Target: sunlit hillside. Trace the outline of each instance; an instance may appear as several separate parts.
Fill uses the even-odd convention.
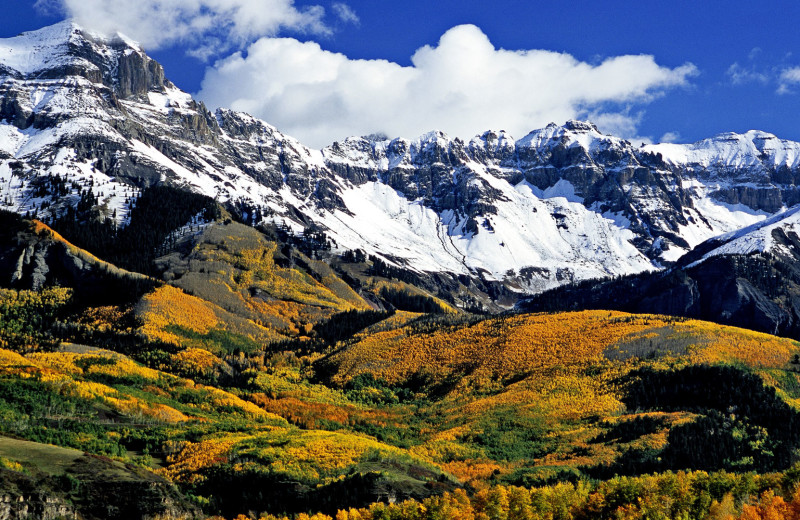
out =
[[[41,261],[82,262],[82,271],[63,270],[41,285],[0,290],[0,476],[8,489],[45,489],[56,509],[104,519],[91,505],[110,492],[92,471],[151,488],[148,508],[180,519],[318,513],[339,519],[502,518],[774,518],[795,514],[800,448],[800,346],[791,340],[695,320],[604,311],[484,316],[463,312],[379,264],[349,264],[344,272],[269,235],[222,218],[178,239],[156,259],[150,277],[127,273],[68,243],[40,224],[15,223],[7,260],[34,244],[63,244],[67,256],[43,257]],[[119,292],[85,290],[99,278],[117,285]]]

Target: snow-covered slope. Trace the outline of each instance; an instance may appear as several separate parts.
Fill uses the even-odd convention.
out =
[[[504,281],[517,290],[534,292],[572,280],[632,273],[661,268],[707,238],[751,225],[800,200],[798,162],[800,146],[760,132],[728,134],[690,145],[656,145],[637,148],[625,140],[601,134],[592,123],[573,121],[536,130],[518,140],[502,131],[488,131],[466,142],[434,131],[415,139],[354,137],[316,151],[251,116],[222,109],[212,113],[166,79],[161,66],[125,37],[103,38],[68,22],[0,41],[0,208],[55,216],[91,192],[108,215],[124,224],[130,203],[141,188],[157,183],[177,184],[237,205],[251,217],[283,223],[298,231],[312,224],[323,228],[340,249],[360,249],[416,271],[443,272]]]
[[[740,169],[796,168],[800,163],[800,143],[780,139],[774,135],[761,131],[751,130],[744,134],[726,133],[691,144],[656,144],[643,147],[644,151],[661,154],[665,161],[674,165],[704,169],[716,168],[725,171]]]
[[[793,259],[800,256],[800,252],[797,248],[800,243],[800,206],[796,206],[788,210],[757,223],[712,239],[703,244],[702,257],[690,263],[689,267],[695,266],[708,259],[716,256],[731,255],[748,255],[756,253],[769,253],[776,256]]]

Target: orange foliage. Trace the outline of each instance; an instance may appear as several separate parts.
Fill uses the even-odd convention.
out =
[[[335,422],[345,426],[355,424],[356,422],[373,424],[383,426],[390,422],[395,423],[402,423],[402,417],[396,416],[388,411],[361,408],[351,405],[341,405],[308,401],[301,398],[291,397],[285,397],[273,399],[262,393],[250,394],[250,400],[266,411],[271,412],[284,418],[291,423],[306,429],[315,429],[323,426],[322,421]]]
[[[274,414],[267,412],[251,402],[246,401],[231,393],[219,389],[215,387],[198,384],[194,387],[205,392],[206,396],[206,400],[198,408],[207,411],[213,411],[222,407],[231,407],[236,408],[245,413],[252,416],[270,419],[278,419],[285,423],[281,418]]]
[[[763,492],[756,504],[746,504],[742,506],[742,512],[737,520],[797,520],[800,516],[800,490],[796,490],[790,502],[786,502],[783,497],[777,495],[771,490]]]
[[[472,460],[468,461],[456,461],[440,464],[443,470],[455,476],[462,482],[467,483],[475,481],[484,481],[489,479],[496,475],[507,473],[507,467],[499,464],[493,461],[479,461]]]

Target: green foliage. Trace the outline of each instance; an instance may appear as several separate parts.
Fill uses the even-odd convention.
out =
[[[626,405],[633,410],[691,411],[702,415],[692,422],[674,427],[669,431],[667,447],[660,453],[645,451],[626,452],[616,463],[614,471],[628,473],[687,468],[770,471],[788,468],[794,461],[796,451],[800,446],[800,414],[783,401],[776,393],[775,388],[766,386],[758,376],[730,366],[709,366],[695,365],[676,370],[641,369],[631,373],[627,385]]]
[[[79,449],[93,453],[109,455],[124,455],[126,450],[119,442],[108,437],[109,426],[99,424],[98,416],[99,404],[53,392],[51,387],[45,383],[29,380],[0,379],[0,433],[13,435],[32,441]]]
[[[414,395],[408,388],[391,386],[384,379],[376,378],[370,373],[365,373],[357,376],[350,380],[345,386],[346,394],[349,399],[355,402],[377,405],[386,404],[393,404],[413,399]]]
[[[59,318],[64,315],[70,304],[71,292],[60,288],[51,288],[40,292],[28,291],[0,291],[0,348],[6,348],[16,351],[25,351],[34,349],[51,347],[56,344],[56,334],[54,328]]]
[[[500,461],[530,461],[538,457],[545,455],[552,446],[546,437],[548,428],[542,417],[519,414],[512,409],[494,409],[482,417],[478,424],[479,431],[470,435],[468,440],[483,448],[489,459]]]
[[[667,427],[667,421],[662,417],[658,417],[647,415],[642,416],[637,416],[630,420],[620,421],[613,424],[608,432],[599,436],[596,440],[600,442],[607,442],[614,441],[624,443],[630,442],[643,436],[649,434],[656,433],[663,430]]]
[[[211,328],[205,333],[201,333],[182,327],[175,325],[169,325],[164,329],[170,333],[193,340],[200,342],[206,349],[212,352],[233,354],[241,352],[250,353],[263,349],[263,345],[246,336],[218,328]]]

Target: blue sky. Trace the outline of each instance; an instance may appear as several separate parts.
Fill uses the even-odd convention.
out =
[[[725,131],[763,130],[800,141],[800,2],[711,1],[635,2],[612,1],[542,2],[386,1],[312,2],[284,0],[49,0],[38,4],[6,0],[0,38],[56,22],[70,14],[98,31],[118,29],[143,42],[148,52],[165,66],[168,75],[180,88],[196,94],[210,105],[226,104],[247,111],[316,146],[353,134],[377,132],[410,137],[436,127],[466,138],[488,128],[507,129],[517,138],[553,119],[573,117],[596,119],[601,129],[628,137],[693,141]],[[505,53],[498,51],[551,51],[547,53]],[[164,12],[177,5],[184,5],[178,14]],[[125,3],[131,11],[113,11]]]

